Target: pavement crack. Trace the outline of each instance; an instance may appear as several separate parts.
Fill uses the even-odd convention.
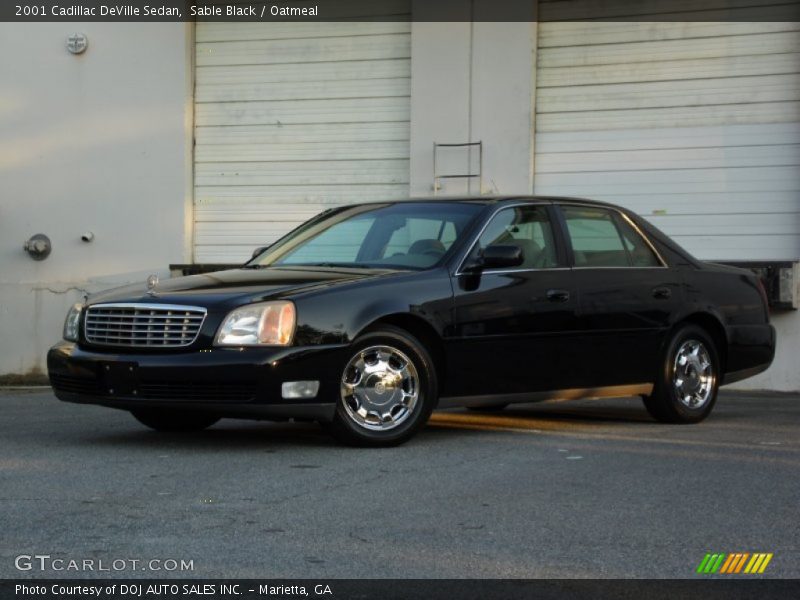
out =
[[[348,536],[352,539],[359,541],[363,543],[369,544],[372,542],[371,541],[365,538],[358,536],[354,531],[350,531],[349,533],[348,531]]]

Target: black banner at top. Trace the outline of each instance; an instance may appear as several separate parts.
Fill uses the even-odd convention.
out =
[[[800,21],[800,0],[289,0],[272,2],[237,0],[4,0],[0,5],[0,22],[94,22],[218,21],[247,22],[292,21],[297,22],[320,21],[473,21],[477,22],[578,21],[598,20],[609,21]]]

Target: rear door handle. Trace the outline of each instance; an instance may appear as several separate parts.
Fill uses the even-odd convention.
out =
[[[670,288],[665,286],[661,287],[657,287],[652,290],[652,296],[657,299],[669,299],[672,293]]]
[[[558,289],[551,289],[546,292],[546,296],[549,301],[554,302],[564,302],[568,301],[570,297],[570,293],[568,290]]]

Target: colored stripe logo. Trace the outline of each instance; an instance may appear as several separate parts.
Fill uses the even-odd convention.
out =
[[[700,574],[762,574],[773,557],[773,553],[752,553],[741,552],[737,553],[707,553],[695,571]]]

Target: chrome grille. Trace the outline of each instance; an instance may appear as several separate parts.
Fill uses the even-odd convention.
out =
[[[88,343],[111,346],[167,348],[187,346],[194,342],[198,335],[206,314],[206,308],[190,306],[155,304],[100,304],[91,306],[87,310],[85,320],[85,336]]]

